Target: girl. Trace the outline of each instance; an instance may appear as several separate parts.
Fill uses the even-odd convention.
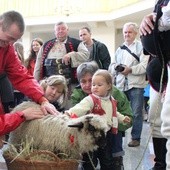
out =
[[[49,77],[48,78],[41,81],[40,84],[44,91],[44,93],[45,97],[49,100],[48,101],[54,105],[58,111],[63,111],[67,100],[67,83],[65,78],[63,77],[65,76],[57,75],[53,75]]]
[[[35,64],[37,56],[38,53],[40,49],[43,44],[43,40],[39,38],[36,38],[32,40],[31,44],[30,53],[28,58],[25,63],[26,63],[26,66],[28,70],[29,74],[33,75]]]
[[[71,116],[75,115],[80,116],[87,114],[89,112],[91,112],[95,114],[98,114],[104,117],[108,123],[110,127],[110,129],[107,133],[107,143],[105,147],[103,148],[99,148],[95,154],[93,154],[93,156],[92,160],[95,167],[97,164],[97,157],[100,161],[100,165],[102,170],[106,169],[109,170],[114,169],[112,153],[112,144],[111,140],[112,136],[112,133],[115,134],[117,133],[118,121],[122,123],[130,123],[131,119],[127,116],[121,115],[116,109],[116,102],[112,96],[111,97],[112,87],[112,78],[110,74],[107,70],[99,70],[93,75],[92,80],[92,85],[91,90],[92,94],[90,94],[86,97],[79,103],[74,106],[67,111],[65,112]],[[89,163],[88,156],[86,159],[84,156],[83,168],[89,170],[94,168],[90,168]]]

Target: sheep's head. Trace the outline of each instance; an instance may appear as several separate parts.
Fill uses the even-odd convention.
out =
[[[88,114],[88,115],[83,116],[73,120],[71,124],[67,125],[70,127],[78,128],[78,131],[81,133],[85,133],[87,138],[90,136],[91,141],[93,141],[93,145],[96,146],[96,145],[100,147],[101,147],[105,146],[106,142],[106,133],[109,129],[109,126],[108,126],[106,121],[105,118],[99,115],[92,114]],[[85,139],[83,140],[87,140],[89,139]]]

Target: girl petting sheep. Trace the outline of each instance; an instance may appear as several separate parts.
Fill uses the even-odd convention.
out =
[[[63,77],[65,76],[57,75],[53,75],[41,81],[40,84],[44,91],[44,95],[48,100],[51,103],[55,106],[57,110],[61,112],[62,110],[63,112],[67,99],[67,83],[65,78]]]
[[[94,74],[99,68],[96,62],[95,61],[91,61],[89,62],[85,62],[78,66],[77,71],[77,77],[80,84],[74,90],[71,96],[71,101],[73,106],[80,102],[81,100],[90,94],[91,94],[92,77]],[[123,149],[123,137],[126,130],[131,127],[132,123],[128,124],[125,124],[119,123],[118,128],[118,133],[116,134],[112,134],[112,152],[114,168],[116,170],[124,169],[123,164],[123,157],[125,153]],[[125,115],[129,116],[132,121],[132,110],[129,102],[125,94],[113,85],[111,94],[117,102],[117,111],[124,115]],[[87,153],[83,153],[83,161],[82,166],[87,168],[87,170],[92,169],[92,165],[89,160]],[[90,153],[92,158],[94,153],[94,152]]]
[[[107,70],[99,70],[97,71],[96,71],[92,78],[92,83],[91,92],[93,93],[84,98],[81,102],[77,104],[73,107],[66,111],[66,114],[68,114],[72,117],[85,115],[89,112],[103,116],[107,121],[110,126],[110,130],[107,133],[107,142],[105,147],[103,148],[99,148],[95,154],[93,154],[93,161],[95,167],[97,164],[97,157],[100,161],[101,170],[106,170],[104,169],[110,170],[114,169],[112,153],[112,141],[111,143],[112,134],[116,134],[117,133],[118,125],[118,121],[121,123],[130,123],[131,119],[127,116],[125,116],[117,112],[117,108],[115,99],[111,96],[112,88],[112,78],[110,74]],[[90,170],[84,165],[83,168],[86,169]]]

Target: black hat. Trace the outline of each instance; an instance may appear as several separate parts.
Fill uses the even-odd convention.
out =
[[[149,63],[146,69],[147,77],[151,86],[158,92],[159,92],[160,88],[160,83],[161,79],[162,69],[163,68],[161,63],[158,57],[153,57]],[[165,86],[166,86],[168,78],[167,69],[166,65],[164,69],[164,74],[162,84],[162,91],[163,91]]]

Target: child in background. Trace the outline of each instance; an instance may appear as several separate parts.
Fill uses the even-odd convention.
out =
[[[112,78],[110,74],[107,70],[100,70],[96,71],[92,78],[92,85],[91,89],[92,93],[86,97],[79,103],[65,112],[65,113],[70,115],[71,117],[74,116],[81,116],[86,114],[90,112],[96,114],[98,114],[104,117],[110,127],[110,129],[107,133],[107,143],[105,147],[103,148],[99,148],[95,153],[91,159],[94,164],[94,166],[97,166],[97,159],[99,159],[101,168],[102,170],[106,169],[109,170],[114,169],[112,153],[112,141],[111,143],[112,133],[116,135],[118,128],[118,121],[121,123],[130,123],[131,119],[127,116],[125,116],[117,112],[117,105],[116,107],[117,102],[115,100],[111,95],[112,87]],[[86,167],[86,163],[89,164],[89,159],[87,155],[86,159],[84,156],[83,168],[89,170],[88,164]]]
[[[64,111],[67,99],[67,83],[65,77],[60,75],[53,75],[49,77],[48,78],[41,81],[40,80],[40,84],[44,91],[44,95],[49,101],[51,103],[55,106],[58,111]]]

